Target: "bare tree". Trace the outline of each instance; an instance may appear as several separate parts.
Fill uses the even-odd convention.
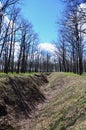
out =
[[[67,55],[70,55],[66,58],[71,57],[69,58],[71,59],[66,61],[67,63],[66,65],[66,67],[68,63],[69,64],[71,64],[67,62],[69,62],[73,63],[72,64],[72,69],[73,67],[72,71],[81,75],[83,72],[83,56],[84,42],[83,42],[85,34],[84,34],[86,29],[84,28],[83,27],[86,22],[86,12],[82,9],[80,5],[83,1],[77,0],[68,0],[70,1],[66,1],[67,5],[66,8],[67,6],[67,10],[65,14],[64,21],[62,23],[62,29],[60,29],[64,31],[59,33],[63,36],[62,37],[64,36],[65,42],[66,40],[67,47],[65,46],[67,49]],[[63,59],[65,58],[63,54]],[[64,61],[66,60],[62,60]],[[62,62],[64,63],[66,63],[64,62]],[[65,66],[65,64],[63,65]]]
[[[3,17],[5,15],[6,11],[6,9],[7,11],[9,7],[17,3],[19,0],[1,0],[0,3],[1,7],[0,5],[0,32],[1,34],[1,30]]]
[[[20,10],[15,8],[14,6],[12,13],[11,22],[12,20],[10,30],[11,31],[10,38],[9,43],[10,41],[9,48],[9,52],[8,61],[8,65],[9,71],[11,71],[11,67],[13,66],[13,61],[14,63],[13,59],[14,61],[14,55],[13,57],[14,53],[15,49],[14,51],[15,44],[15,40],[16,26],[16,21],[18,17],[19,12]],[[12,62],[12,65],[11,64]],[[13,69],[12,70],[13,72]]]

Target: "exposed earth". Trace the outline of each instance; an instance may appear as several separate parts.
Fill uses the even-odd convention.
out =
[[[0,81],[0,130],[86,130],[86,77],[84,76],[80,76],[75,74],[65,73],[52,73],[46,76],[47,75],[41,75],[41,76],[38,74],[34,76],[26,77],[12,77],[14,78],[9,77],[1,78]]]

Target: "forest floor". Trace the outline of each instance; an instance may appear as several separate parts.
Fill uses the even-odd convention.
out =
[[[6,121],[7,116],[11,119],[10,123],[12,123],[12,119],[16,117],[16,121],[14,123],[16,127],[16,130],[86,130],[86,76],[81,76],[71,73],[60,73],[54,72],[56,73],[52,73],[47,77],[49,82],[48,84],[46,77],[41,77],[38,75],[35,76],[35,78],[31,76],[29,78],[25,77],[15,77],[9,78],[11,77],[0,78],[0,111],[2,110],[2,112],[0,112],[0,120],[2,119],[2,116],[6,115],[4,120]],[[4,128],[2,124],[2,129],[0,125],[0,130],[15,130],[14,127],[9,126],[5,127]],[[31,113],[30,114],[29,113],[28,109],[32,109]],[[29,116],[22,117],[25,114],[29,114]],[[8,113],[7,115],[6,107],[7,107]],[[2,107],[4,107],[4,111],[3,112]],[[5,104],[3,106],[3,100]]]
[[[35,110],[31,116],[31,118],[26,120],[22,120],[19,122],[20,130],[86,130],[86,76],[80,76],[75,74],[69,73],[53,73],[48,76],[49,83],[47,85],[43,85],[41,88],[41,89],[44,94],[46,98],[45,102],[41,104],[38,105],[36,110]]]

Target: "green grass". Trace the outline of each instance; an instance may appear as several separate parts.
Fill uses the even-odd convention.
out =
[[[16,72],[12,73],[10,72],[7,74],[3,72],[0,72],[0,78],[9,76],[13,77],[14,76],[19,76],[17,77],[24,76],[31,76],[35,74],[36,74],[36,72],[32,72],[20,73],[17,74]]]
[[[49,81],[50,81],[48,85],[49,93],[53,93],[50,95],[52,95],[51,99],[44,109],[41,112],[39,116],[39,122],[36,126],[35,130],[39,130],[39,129],[43,130],[47,129],[45,130],[85,130],[86,128],[86,77],[84,76],[80,76],[75,74],[69,73],[52,73],[50,76]],[[40,120],[42,120],[41,123],[40,125]],[[61,90],[58,89],[62,88],[61,89]]]
[[[70,76],[77,76],[78,74],[71,72],[64,72],[65,75]]]
[[[40,111],[36,117],[35,117],[31,120],[32,130],[86,130],[86,73],[82,73],[84,74],[82,76],[72,73],[55,72],[50,75],[48,79],[49,80],[49,84],[45,86],[43,86],[43,89],[45,89],[45,93],[47,93],[47,97],[50,96],[50,98],[46,104]],[[0,77],[11,76],[26,76],[33,75],[36,73],[32,72],[34,73],[21,73],[17,74],[15,73],[13,74],[9,73],[8,75],[3,73],[0,73]]]

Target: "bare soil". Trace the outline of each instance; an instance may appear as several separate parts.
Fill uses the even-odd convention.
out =
[[[6,129],[6,126],[4,130],[12,130],[12,129],[11,126],[12,126],[16,126],[15,130],[86,130],[86,77],[84,76],[79,76],[74,74],[62,73],[53,73],[47,76],[45,76],[35,75],[35,79],[34,77],[30,77],[29,84],[29,90],[28,89],[28,85],[25,86],[26,83],[27,85],[26,76],[25,79],[23,77],[23,82],[22,82],[20,77],[19,82],[20,85],[20,80],[23,87],[19,90],[27,90],[30,91],[30,88],[30,87],[35,89],[32,89],[31,90],[37,90],[33,92],[37,92],[37,96],[33,94],[31,94],[32,98],[30,99],[29,97],[29,103],[27,99],[27,98],[29,95],[29,93],[24,93],[27,92],[27,91],[23,92],[22,95],[25,95],[24,101],[26,102],[30,109],[31,106],[31,112],[28,113],[29,116],[25,116],[24,112],[27,110],[28,112],[28,108],[24,108],[23,114],[18,107],[19,111],[18,116],[17,115],[15,123],[12,124],[12,119],[15,115],[15,111],[14,113],[12,107],[9,107],[9,110],[11,111],[12,108],[12,110],[11,125],[9,128],[10,129]],[[6,114],[8,115],[6,110],[4,106],[4,114]],[[13,80],[13,82],[15,81],[17,84],[17,82],[18,81]],[[11,115],[11,112],[8,113]],[[21,101],[20,98],[19,101]],[[31,85],[34,84],[33,86]],[[22,103],[21,106],[22,108]],[[2,104],[1,107],[3,106]],[[2,116],[5,117],[7,116]],[[34,87],[35,84],[35,88]],[[31,99],[31,103],[30,101]]]
[[[20,126],[20,130],[86,130],[86,94],[85,96],[86,90],[86,82],[85,77],[81,77],[77,75],[67,75],[63,73],[52,73],[52,74],[48,76],[49,83],[46,85],[41,86],[41,90],[44,94],[46,98],[45,102],[43,103],[38,105],[36,109],[32,114],[30,119],[22,120],[17,124]]]

